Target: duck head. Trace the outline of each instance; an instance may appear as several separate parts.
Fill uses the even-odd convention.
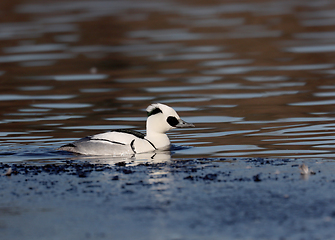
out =
[[[194,127],[194,125],[190,123],[188,123],[182,120],[174,109],[166,105],[159,103],[155,103],[157,104],[151,104],[151,105],[147,107],[146,112],[147,110],[148,117],[146,125],[147,133],[148,136],[154,134],[164,134],[168,131],[172,129],[177,128]]]

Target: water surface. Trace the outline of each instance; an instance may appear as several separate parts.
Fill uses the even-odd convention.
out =
[[[119,128],[132,128],[144,132],[146,115],[144,110],[151,103],[160,102],[173,106],[184,120],[195,123],[196,128],[170,131],[169,135],[174,147],[172,159],[195,158],[278,157],[291,158],[334,158],[335,132],[334,32],[335,18],[333,13],[335,5],[331,2],[299,1],[279,1],[263,2],[241,1],[237,2],[177,1],[73,1],[26,1],[18,3],[9,3],[6,18],[0,24],[0,117],[0,152],[3,162],[55,162],[74,157],[58,153],[55,149],[61,145],[88,135]]]

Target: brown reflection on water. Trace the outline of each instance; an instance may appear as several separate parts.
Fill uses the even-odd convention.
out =
[[[0,4],[2,11],[0,26],[0,111],[3,136],[0,140],[4,143],[11,143],[14,136],[30,136],[30,144],[53,144],[56,148],[60,142],[107,130],[115,125],[144,130],[145,107],[154,102],[163,102],[176,108],[182,117],[196,120],[196,129],[171,132],[173,143],[196,147],[179,155],[196,157],[211,156],[333,156],[334,143],[332,143],[334,110],[334,45],[335,18],[326,12],[335,7],[331,1],[320,5],[315,2],[293,1],[186,1],[13,1]],[[34,143],[38,136],[47,136],[47,141]],[[230,121],[216,121],[214,117],[230,117]],[[306,145],[306,139],[297,139],[310,137],[311,143]],[[298,126],[306,128],[294,130]]]

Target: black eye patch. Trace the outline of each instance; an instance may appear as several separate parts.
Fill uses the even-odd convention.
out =
[[[171,116],[170,115],[167,119],[167,121],[169,124],[170,125],[173,127],[175,127],[179,122],[175,117]]]

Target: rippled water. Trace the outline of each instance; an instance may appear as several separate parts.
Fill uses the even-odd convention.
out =
[[[22,1],[18,5],[8,3],[0,27],[0,90],[0,112],[1,116],[0,151],[2,162],[51,162],[79,158],[54,151],[60,145],[88,135],[118,128],[132,128],[145,131],[145,109],[150,103],[159,102],[173,106],[184,120],[195,124],[196,128],[170,131],[169,135],[174,146],[172,158],[186,158],[279,157],[293,157],[333,158],[335,145],[335,61],[335,4],[330,1],[273,1],[269,2],[249,1],[210,1],[129,1]],[[164,153],[156,155],[157,161],[171,158]],[[145,161],[153,156],[142,155],[135,158]]]

